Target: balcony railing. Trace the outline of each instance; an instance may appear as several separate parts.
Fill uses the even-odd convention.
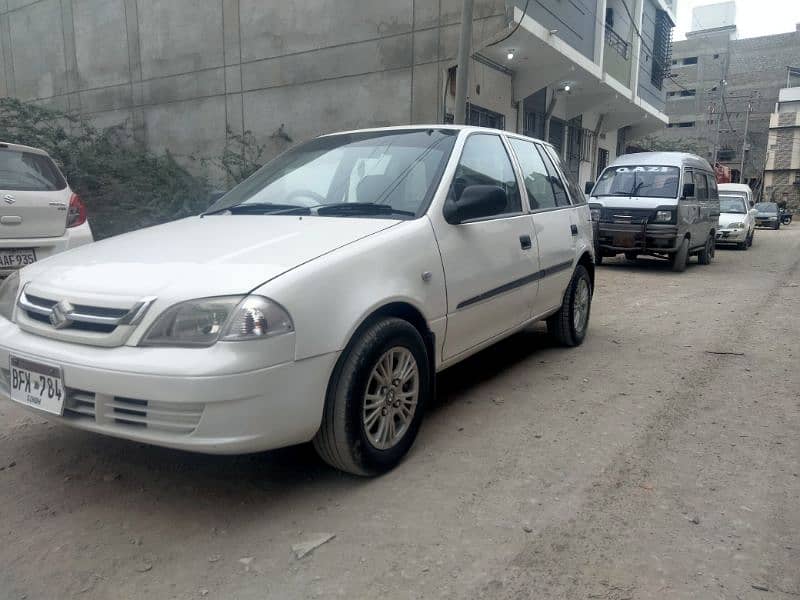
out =
[[[609,26],[605,26],[605,44],[606,48],[604,62],[604,68],[607,73],[620,82],[630,87],[631,63],[631,45]]]

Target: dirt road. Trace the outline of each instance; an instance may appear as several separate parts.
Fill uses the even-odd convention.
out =
[[[692,264],[685,274],[673,274],[662,263],[619,261],[600,267],[589,338],[581,349],[554,349],[540,329],[516,337],[447,372],[414,450],[402,466],[382,479],[363,480],[341,475],[322,466],[308,447],[238,458],[196,456],[99,437],[54,425],[0,400],[0,599],[273,598],[678,599],[797,599],[800,591],[800,224],[777,231],[758,231],[751,251],[721,250],[710,268]],[[291,547],[323,533],[337,536],[299,561]]]

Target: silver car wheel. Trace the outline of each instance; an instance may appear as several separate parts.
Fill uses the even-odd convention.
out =
[[[363,406],[363,422],[364,430],[369,441],[376,449],[387,450],[396,445],[406,433],[414,417],[419,397],[419,369],[415,357],[408,348],[398,346],[390,349],[378,360],[371,373],[367,384]]]
[[[573,313],[573,325],[576,332],[582,332],[586,326],[588,318],[590,301],[590,292],[588,282],[583,278],[578,280],[575,291]]]

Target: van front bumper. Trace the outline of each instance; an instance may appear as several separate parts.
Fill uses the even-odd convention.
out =
[[[678,226],[666,224],[613,223],[599,222],[597,225],[596,236],[598,248],[602,251],[608,253],[616,253],[636,251],[641,252],[673,252],[677,250]]]
[[[120,347],[108,349],[69,344],[29,334],[0,317],[0,399],[10,399],[10,355],[61,368],[65,390],[64,412],[61,417],[21,403],[17,404],[54,422],[93,432],[159,446],[212,454],[238,454],[262,451],[305,442],[313,438],[320,425],[328,381],[339,353],[333,353],[242,372],[220,372],[218,357],[210,348],[198,349]],[[176,364],[191,365],[184,375]]]

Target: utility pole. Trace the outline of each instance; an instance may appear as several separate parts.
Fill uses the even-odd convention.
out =
[[[719,84],[719,104],[717,108],[717,118],[716,131],[713,154],[712,167],[716,168],[720,135],[722,111],[724,104],[724,90],[726,82],[723,78]]]
[[[454,119],[455,124],[466,124],[466,100],[468,80],[469,62],[471,51],[474,0],[463,0],[462,15],[462,20],[459,40],[458,55],[458,62],[456,74],[456,91],[455,96]]]
[[[745,155],[747,148],[747,140],[748,134],[750,113],[752,109],[752,102],[748,101],[745,124],[743,141],[742,146],[741,158],[740,171],[740,183],[744,182]]]

